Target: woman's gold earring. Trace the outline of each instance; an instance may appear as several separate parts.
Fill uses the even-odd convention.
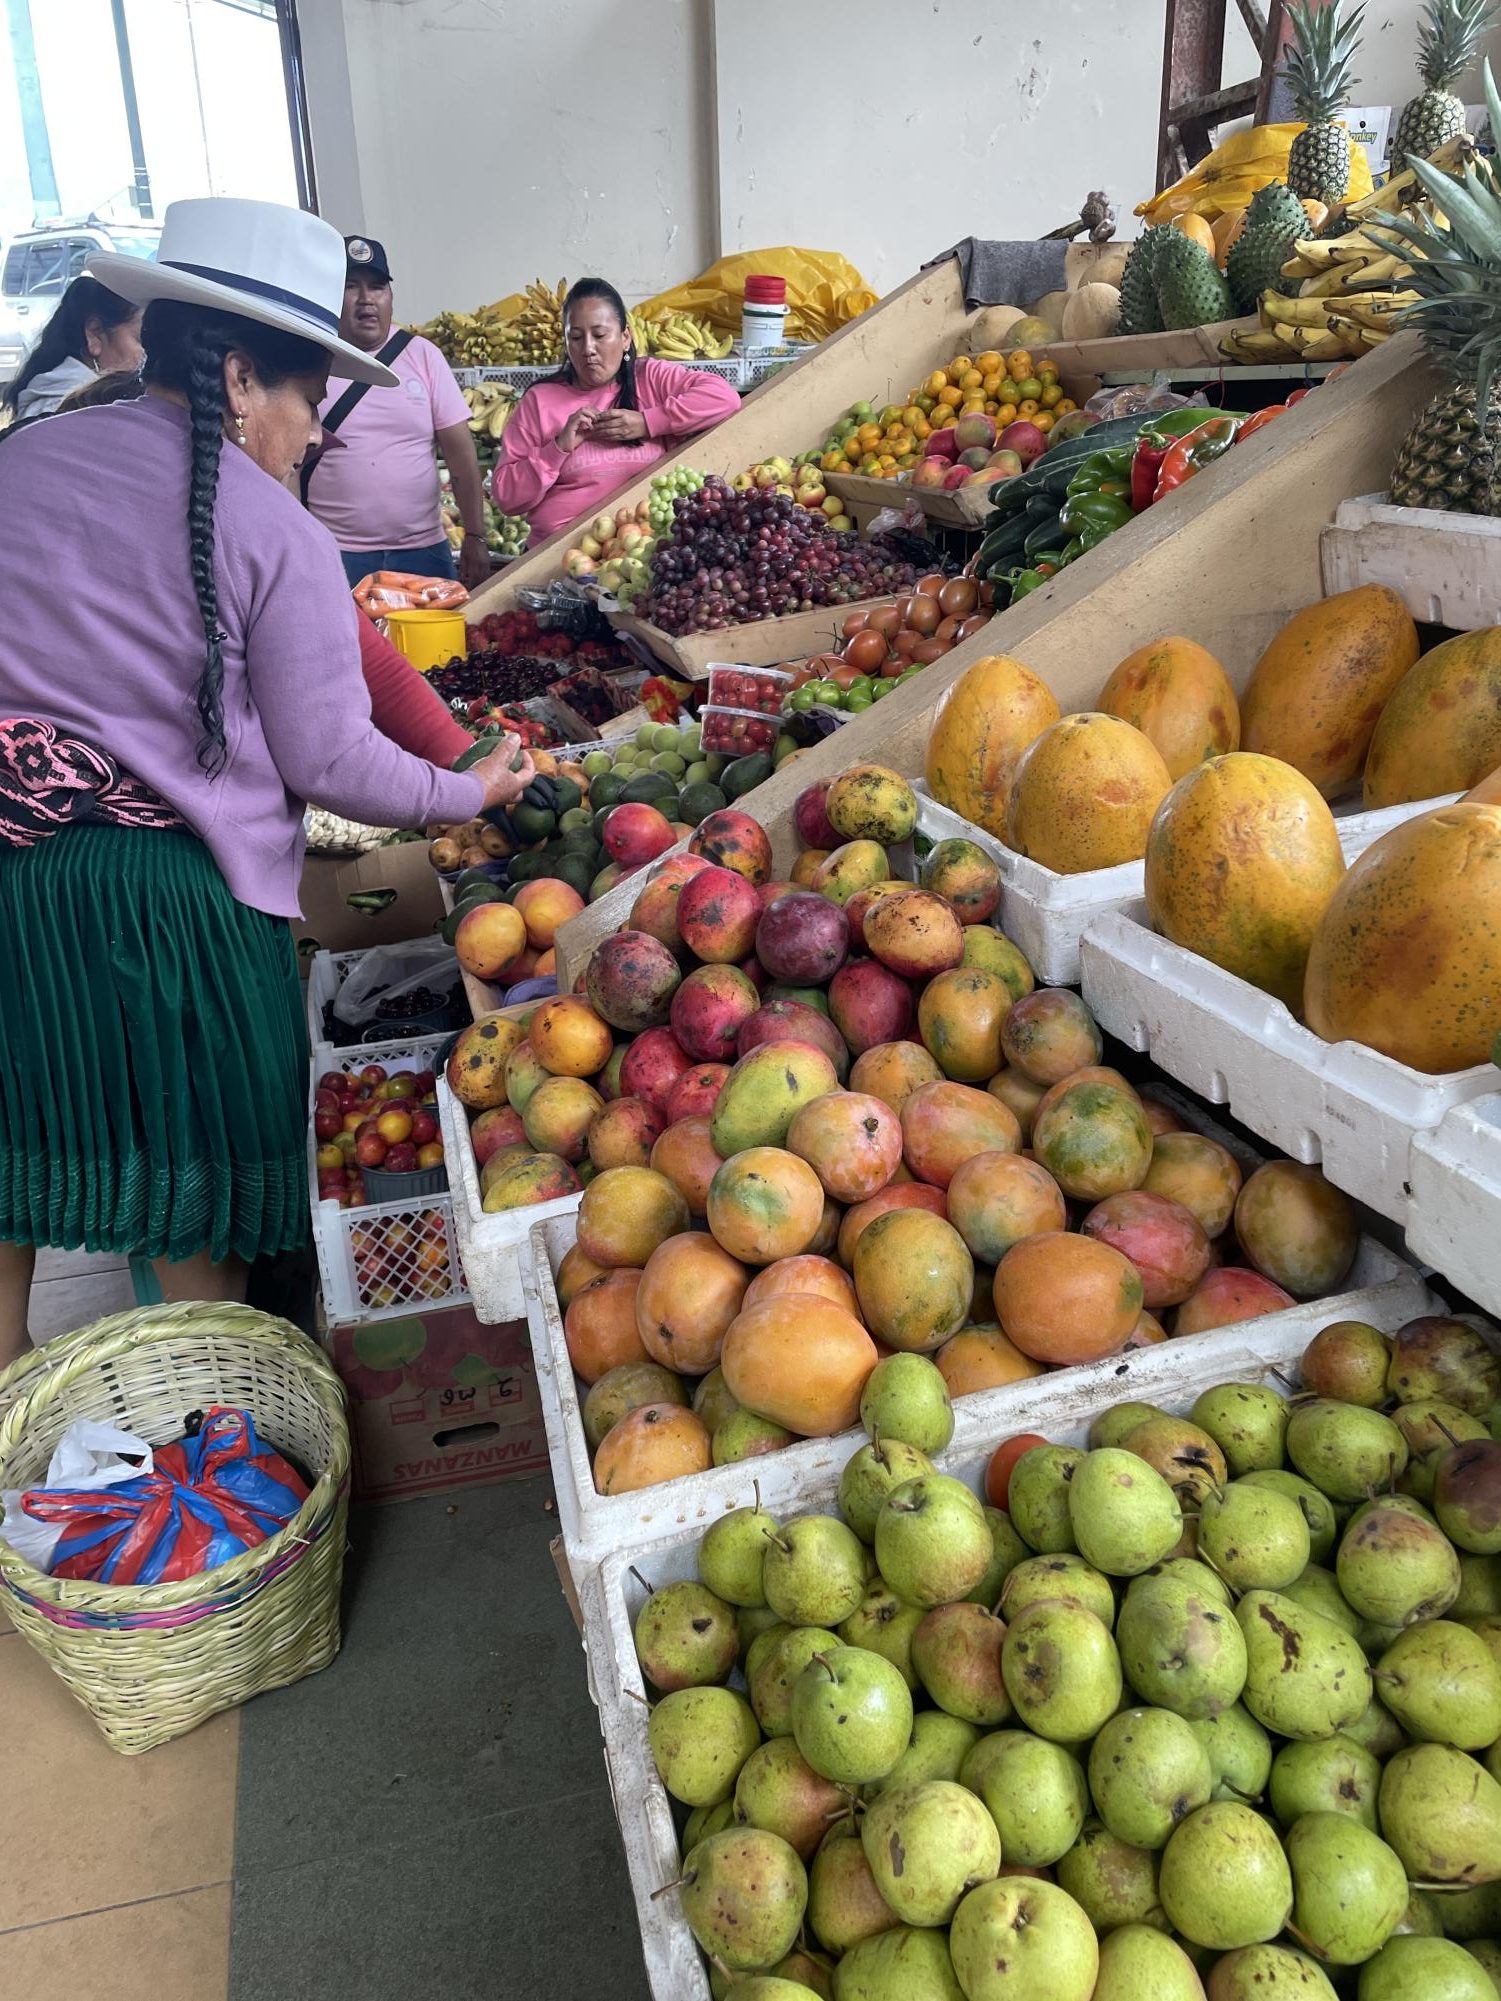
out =
[[[242,447],[247,447],[247,439],[245,433],[245,417],[241,414],[237,414],[234,419],[237,433],[237,443]]]

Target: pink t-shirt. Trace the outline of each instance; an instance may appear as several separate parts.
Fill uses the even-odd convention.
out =
[[[336,431],[310,480],[308,495],[309,510],[331,531],[341,549],[352,551],[427,548],[441,539],[440,494],[434,442],[436,431],[467,422],[470,412],[448,362],[431,342],[416,335],[392,365],[400,381],[394,389],[370,388]],[[333,376],[319,414],[325,416],[350,385]]]

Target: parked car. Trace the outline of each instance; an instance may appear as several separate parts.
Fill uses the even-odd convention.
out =
[[[100,249],[153,258],[161,235],[159,225],[104,221],[92,216],[77,222],[43,224],[15,236],[8,245],[0,271],[0,385],[12,378],[70,281],[81,273],[89,256]]]

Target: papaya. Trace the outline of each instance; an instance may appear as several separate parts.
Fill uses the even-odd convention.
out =
[[[1282,759],[1311,780],[1325,797],[1335,797],[1359,777],[1383,708],[1420,653],[1416,626],[1401,596],[1384,585],[1368,585],[1321,600],[1294,615],[1271,642],[1254,668],[1241,703],[1241,749]]]
[[[1173,783],[1161,754],[1144,733],[1115,717],[1098,712],[1067,716],[1041,733],[1017,759],[1006,814],[1004,838],[1016,851],[1063,875],[1112,867],[1142,857],[1153,815]]]
[[[925,757],[925,779],[934,799],[995,836],[1001,836],[1015,765],[1023,750],[1046,728],[1060,719],[1058,704],[1044,682],[1020,662],[1003,655],[989,655],[972,664],[943,694],[930,730]]]
[[[1366,763],[1364,795],[1366,806],[1381,807],[1468,790],[1501,764],[1501,625],[1456,635],[1428,652],[1396,685],[1378,720]]]
[[[1306,969],[1305,1009],[1308,1026],[1327,1041],[1354,1040],[1424,1073],[1442,1074],[1487,1062],[1501,1018],[1501,806],[1460,802],[1411,818],[1376,842],[1352,864],[1316,928]]]
[[[1181,636],[1166,636],[1136,650],[1115,668],[1100,693],[1096,708],[1136,727],[1156,746],[1174,782],[1207,758],[1239,748],[1240,716],[1236,694],[1219,661],[1205,648]]]
[[[1305,968],[1314,932],[1342,878],[1344,861],[1336,824],[1327,802],[1308,778],[1272,756],[1242,751],[1211,759],[1177,782],[1160,808],[1146,841],[1145,888],[1149,918],[1155,930],[1278,998],[1296,1012],[1302,1005]]]

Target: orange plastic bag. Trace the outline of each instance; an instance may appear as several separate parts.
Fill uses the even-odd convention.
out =
[[[391,611],[426,609],[454,609],[468,603],[469,592],[456,581],[389,571],[378,571],[363,578],[352,590],[356,604],[371,617],[380,617]]]

